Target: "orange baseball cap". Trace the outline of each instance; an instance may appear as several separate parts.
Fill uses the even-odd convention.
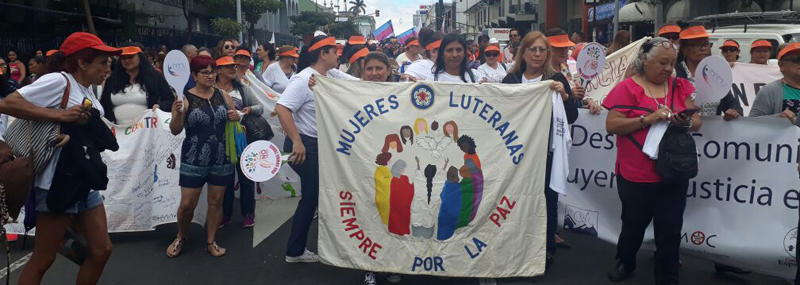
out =
[[[726,40],[720,48],[721,49],[725,48],[726,47],[733,47],[738,49],[740,48],[739,44],[736,41],[732,40]]]
[[[353,35],[355,36],[351,36],[348,41],[350,45],[364,45],[366,44],[366,40],[363,36],[357,35]]]
[[[681,33],[681,28],[677,25],[673,24],[669,24],[661,27],[658,32],[659,36],[664,34],[673,33]]]
[[[428,50],[438,49],[441,46],[442,40],[438,40],[436,41],[431,43],[426,46],[425,49]]]
[[[487,46],[486,47],[484,53],[492,51],[499,52],[500,52],[499,47],[498,47],[494,45],[489,45]]]
[[[119,55],[122,51],[119,49],[105,45],[100,38],[93,34],[84,32],[75,32],[66,38],[59,49],[65,56],[69,56],[84,49],[89,48],[97,50],[112,55]]]
[[[558,48],[562,48],[571,47],[575,46],[575,42],[574,44],[569,38],[568,35],[564,34],[566,35],[559,35],[547,37],[548,40],[551,46]]]
[[[365,57],[369,53],[369,49],[365,47],[355,53],[350,57],[349,62],[351,64],[355,63],[358,59]]]
[[[58,52],[60,50],[53,49],[55,50],[50,50],[46,53],[46,57],[49,57]]]
[[[783,56],[789,53],[796,52],[800,51],[800,43],[792,43],[790,44],[789,44],[779,52],[778,56],[778,60],[781,60]]]
[[[769,41],[765,40],[755,40],[751,45],[751,49],[754,49],[759,47],[763,47],[772,48],[772,45]]]
[[[242,49],[242,50],[237,51],[234,56],[241,56],[252,57],[250,52],[246,50]]]
[[[225,56],[216,60],[216,66],[220,67],[221,66],[233,65],[235,64],[234,60],[232,56]]]
[[[711,36],[707,33],[707,32],[704,26],[698,25],[700,26],[695,26],[687,28],[680,32],[680,39],[683,40],[702,38],[707,38]]]
[[[134,55],[140,53],[142,53],[142,51],[139,47],[133,46],[129,46],[127,47],[123,47],[121,48],[122,52],[121,54],[122,56],[129,55]]]

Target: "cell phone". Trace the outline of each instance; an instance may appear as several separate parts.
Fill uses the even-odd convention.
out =
[[[691,109],[685,109],[679,112],[678,114],[685,118],[688,118],[692,116],[700,110],[699,108],[694,109],[690,108]]]

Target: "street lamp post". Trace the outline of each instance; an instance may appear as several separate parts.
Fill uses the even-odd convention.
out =
[[[237,21],[239,24],[240,26],[242,23],[242,17],[241,4],[241,0],[237,0],[236,3],[236,9]],[[241,29],[240,30],[238,35],[238,39],[241,44],[243,41],[243,35]]]

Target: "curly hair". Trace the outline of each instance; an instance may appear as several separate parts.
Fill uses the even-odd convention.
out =
[[[463,135],[457,140],[457,144],[459,147],[463,144],[466,144],[468,147],[467,154],[476,154],[476,145],[474,139],[469,136],[465,135]]]

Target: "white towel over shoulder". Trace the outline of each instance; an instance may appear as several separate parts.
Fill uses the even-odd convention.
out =
[[[549,149],[552,154],[552,158],[551,177],[549,187],[558,193],[565,194],[567,176],[569,173],[569,153],[572,143],[569,127],[563,102],[560,95],[556,92],[553,92],[552,97],[553,105],[552,112],[553,118],[552,117],[551,139]]]

